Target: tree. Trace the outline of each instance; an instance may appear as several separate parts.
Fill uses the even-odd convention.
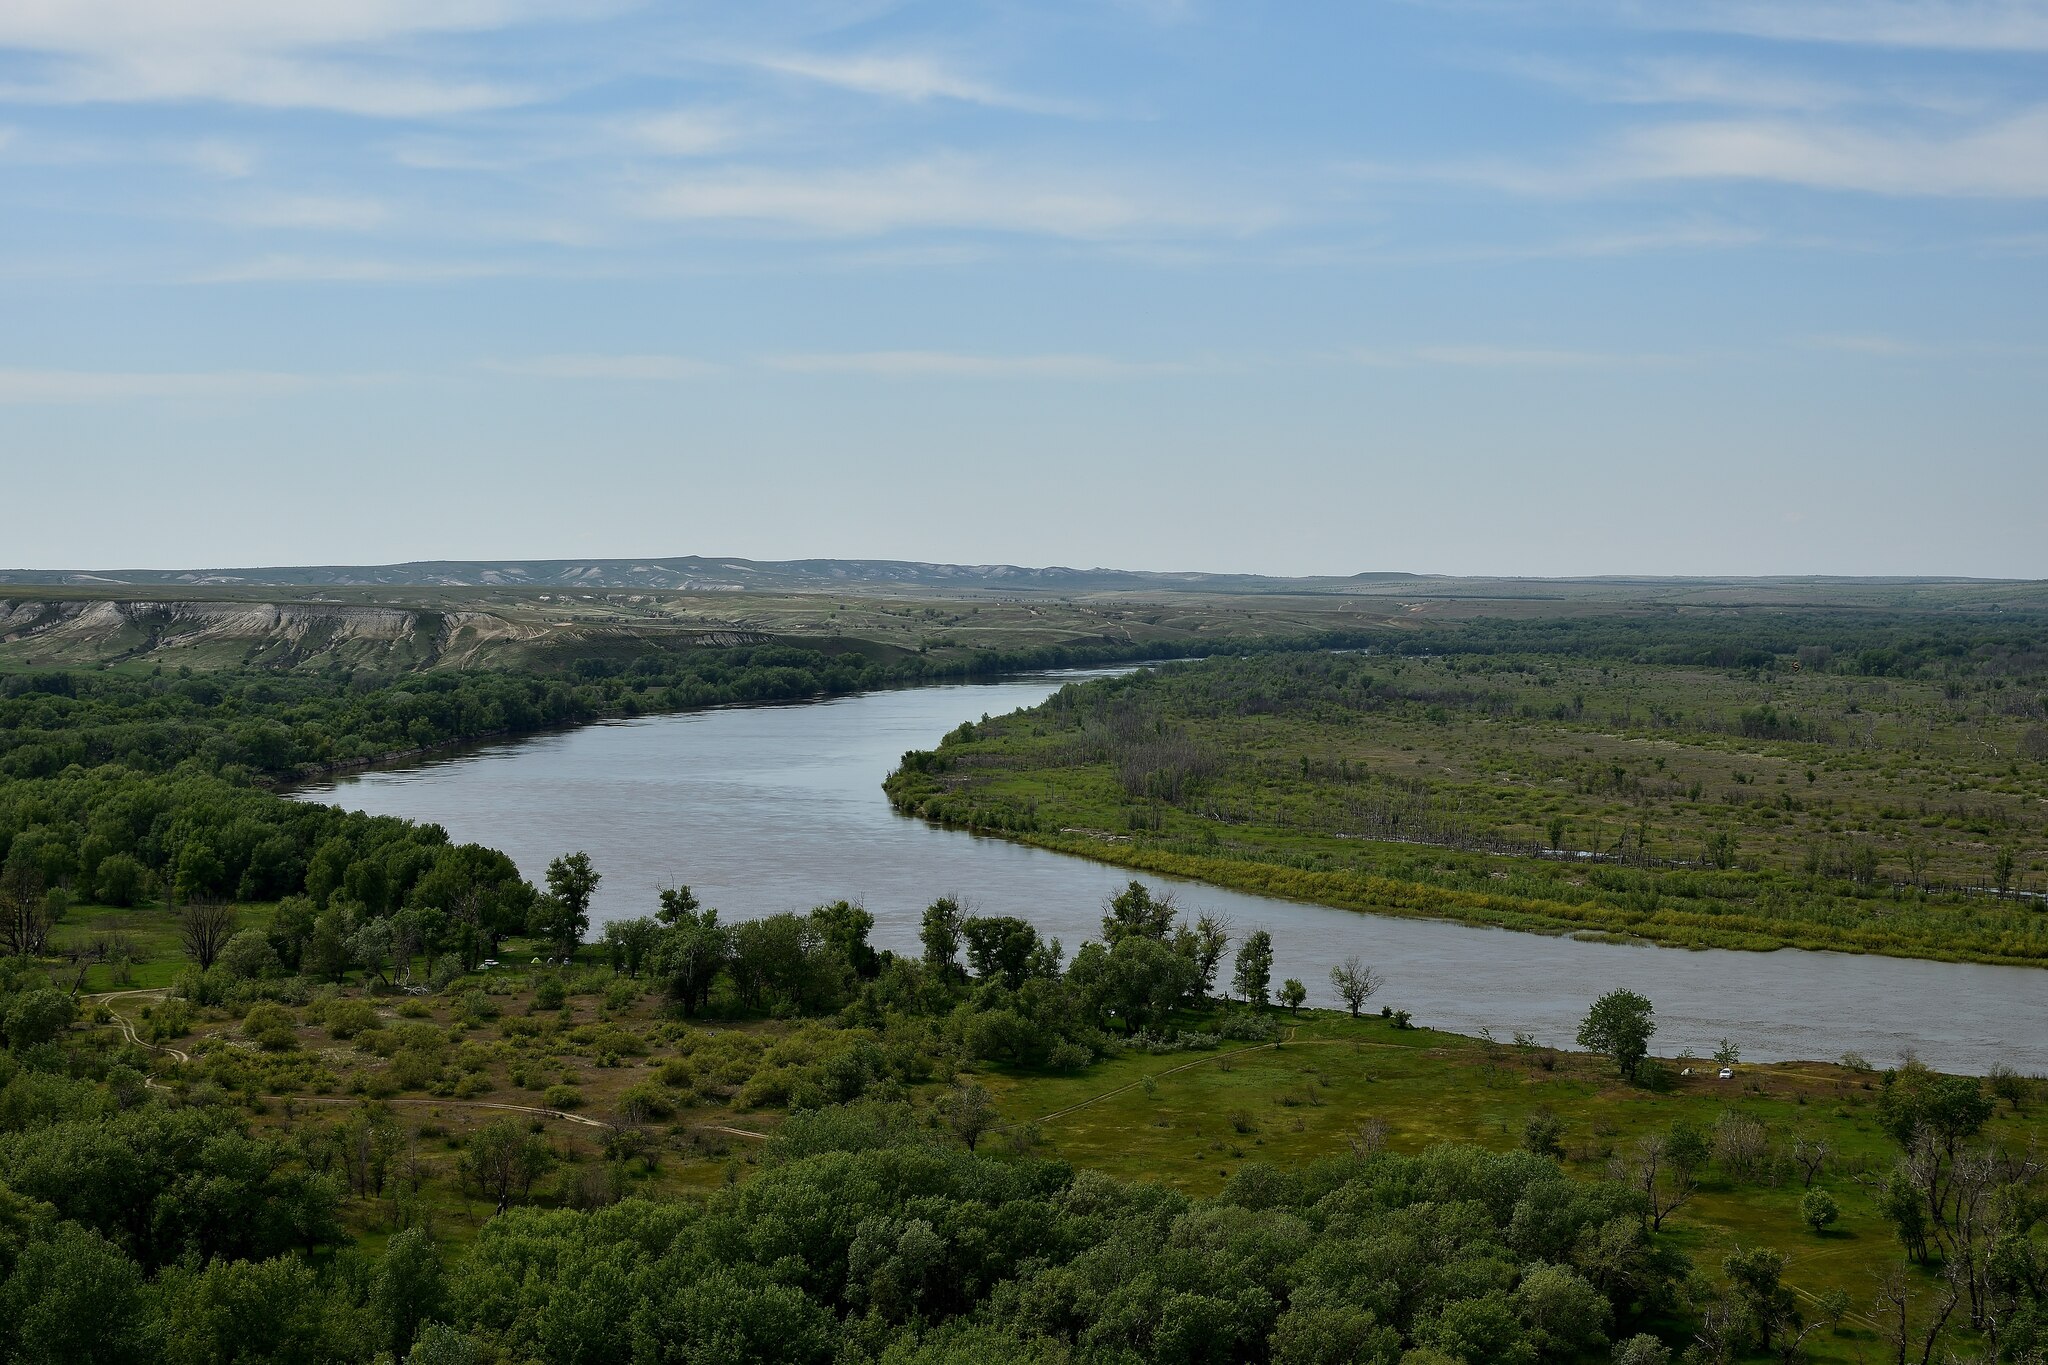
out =
[[[302,960],[302,968],[306,974],[339,982],[349,967],[345,916],[337,905],[317,914]]]
[[[1633,1080],[1640,1064],[1647,1055],[1649,1041],[1656,1029],[1653,1005],[1646,997],[1624,989],[1618,989],[1601,996],[1589,1010],[1577,1033],[1578,1045],[1610,1055],[1625,1079]]]
[[[550,897],[556,903],[543,911],[538,905],[529,915],[529,926],[538,925],[531,931],[552,941],[560,956],[569,957],[588,931],[590,903],[601,878],[587,854],[581,851],[554,858],[545,872]]]
[[[440,1310],[445,1296],[445,1279],[442,1264],[430,1238],[421,1228],[409,1228],[391,1237],[372,1283],[370,1307],[384,1338],[384,1346],[396,1356],[409,1351],[423,1324]]]
[[[237,932],[224,947],[218,960],[225,970],[242,979],[253,980],[276,974],[282,966],[267,935],[261,930],[251,928]]]
[[[549,956],[572,956],[587,927],[587,919],[579,921],[566,902],[551,893],[545,893],[536,897],[529,909],[525,928],[528,934],[542,943]]]
[[[1800,1219],[1818,1235],[1839,1218],[1840,1209],[1836,1200],[1823,1188],[1808,1188],[1802,1196],[1800,1203]]]
[[[730,932],[719,925],[717,909],[700,909],[686,887],[663,891],[659,917],[667,926],[651,953],[651,970],[663,979],[670,998],[680,1004],[686,1016],[695,1016],[706,1004],[715,979],[731,958]]]
[[[178,911],[180,934],[186,952],[202,970],[211,968],[234,933],[237,913],[233,905],[209,898],[188,900]]]
[[[1297,979],[1290,978],[1285,980],[1279,993],[1279,1003],[1289,1010],[1290,1014],[1297,1012],[1306,999],[1307,993],[1304,984]]]
[[[1273,953],[1270,933],[1264,929],[1255,931],[1244,940],[1237,955],[1233,984],[1236,993],[1255,1008],[1264,1008],[1268,1002]]]
[[[1763,1351],[1769,1351],[1779,1329],[1798,1325],[1800,1318],[1793,1291],[1780,1281],[1788,1259],[1782,1254],[1766,1247],[1735,1251],[1723,1259],[1722,1268],[1729,1281],[1735,1309],[1744,1326],[1755,1336]]]
[[[1565,1126],[1555,1113],[1546,1108],[1539,1108],[1526,1120],[1521,1139],[1522,1149],[1537,1155],[1560,1161],[1563,1156],[1562,1137]]]
[[[1220,966],[1230,941],[1228,922],[1206,913],[1197,919],[1190,946],[1197,969],[1197,990],[1201,998],[1206,999],[1213,994]]]
[[[148,883],[148,870],[132,855],[125,853],[113,853],[102,859],[94,871],[94,883],[98,899],[105,904],[125,908],[133,905],[141,898]]]
[[[610,964],[615,972],[637,978],[651,959],[664,931],[662,925],[655,919],[641,917],[636,919],[611,921],[605,925],[603,939]]]
[[[920,932],[923,962],[947,982],[956,981],[964,975],[958,961],[962,940],[961,930],[962,912],[958,903],[949,897],[942,897],[927,907],[923,914]]]
[[[997,981],[1012,990],[1018,989],[1032,975],[1041,975],[1049,960],[1036,929],[1026,921],[1013,917],[971,917],[962,921],[961,930],[966,939],[968,956],[976,977],[983,981]]]
[[[1105,942],[1113,946],[1127,937],[1138,936],[1164,942],[1170,933],[1177,912],[1171,894],[1155,897],[1146,886],[1134,879],[1123,890],[1106,902],[1102,925]]]
[[[32,1242],[22,1250],[9,1278],[0,1284],[0,1357],[24,1361],[75,1362],[79,1365],[107,1365],[148,1359],[143,1280],[137,1265],[98,1233],[67,1222],[59,1226],[51,1237]]]
[[[1662,1223],[1674,1212],[1688,1202],[1696,1191],[1693,1170],[1673,1159],[1670,1139],[1661,1134],[1651,1133],[1643,1137],[1627,1151],[1616,1155],[1610,1163],[1609,1176],[1618,1183],[1632,1187],[1643,1195],[1641,1210],[1644,1222],[1652,1232],[1661,1231]]]
[[[17,849],[0,868],[0,945],[4,945],[6,956],[35,957],[46,954],[51,921],[47,907],[42,869],[27,855],[26,849]]]
[[[1342,963],[1331,969],[1330,980],[1349,1010],[1351,1017],[1357,1020],[1366,1002],[1382,987],[1382,979],[1374,969],[1364,964],[1357,955],[1346,956]]]
[[[478,1129],[470,1138],[461,1161],[463,1173],[480,1194],[496,1200],[501,1211],[515,1196],[524,1198],[536,1180],[553,1164],[553,1153],[544,1140],[531,1132],[524,1123],[509,1118],[495,1120]]]
[[[958,1085],[939,1102],[941,1113],[948,1127],[971,1152],[975,1150],[979,1140],[999,1123],[999,1116],[990,1093],[979,1084]]]
[[[1995,1098],[2006,1101],[2014,1113],[2021,1113],[2033,1087],[2028,1079],[2010,1066],[2001,1062],[1993,1065],[1987,1074],[1986,1078],[1990,1092]]]
[[[12,1049],[21,1050],[36,1047],[54,1040],[72,1023],[75,1012],[71,997],[63,991],[46,987],[25,991],[13,997],[0,1021],[0,1035]]]

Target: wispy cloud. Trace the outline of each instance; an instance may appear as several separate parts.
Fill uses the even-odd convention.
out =
[[[1238,196],[1191,197],[1150,194],[1019,170],[1001,170],[975,160],[951,157],[865,169],[794,170],[735,168],[672,181],[646,195],[639,204],[646,216],[674,220],[766,223],[807,234],[861,236],[910,229],[965,229],[1085,239],[1200,230],[1248,233],[1276,221],[1278,214]]]
[[[581,380],[670,381],[699,379],[724,373],[727,367],[687,356],[664,354],[572,354],[484,362],[480,368],[502,373],[554,379]]]
[[[734,112],[723,109],[681,108],[641,114],[621,119],[611,125],[613,130],[638,148],[663,155],[682,156],[702,156],[727,150],[742,138],[745,124]]]
[[[895,378],[938,377],[989,379],[1102,379],[1179,374],[1198,367],[1186,363],[1129,361],[1093,354],[994,355],[926,350],[881,351],[786,354],[768,357],[766,363],[774,369],[811,373],[843,373]]]
[[[369,231],[384,226],[393,218],[389,206],[377,199],[361,196],[288,195],[266,198],[230,208],[225,215],[231,221],[257,227],[355,232]]]
[[[502,107],[534,99],[534,91],[431,66],[378,48],[437,34],[495,29],[544,17],[553,7],[524,0],[299,0],[281,4],[266,0],[17,0],[0,7],[0,47],[43,56],[42,70],[0,86],[0,99],[56,103],[209,100],[272,108],[316,109],[377,117],[418,117]]]
[[[1533,158],[1420,166],[1356,165],[1349,170],[1362,178],[1431,180],[1485,186],[1512,193],[1566,196],[1604,193],[1625,185],[1662,181],[1746,180],[1897,197],[2028,199],[2048,197],[2048,106],[2037,106],[1957,132],[1838,120],[1757,117],[1660,122],[1627,130],[1591,152],[1546,164]]]
[[[1780,70],[1714,60],[1664,57],[1629,59],[1601,66],[1538,56],[1517,56],[1498,64],[1510,73],[1591,101],[1639,105],[1696,104],[1754,109],[1816,111],[1864,102],[1869,94],[1852,86]]]
[[[1677,123],[1635,130],[1624,138],[1609,172],[1623,179],[1746,179],[1899,196],[2034,198],[2048,196],[2048,107],[2039,107],[1956,134],[1887,130],[1855,125],[1776,120],[1718,120]]]
[[[0,405],[93,403],[130,400],[245,397],[294,392],[318,385],[361,381],[359,377],[338,377],[252,371],[176,372],[127,372],[44,369],[0,369]]]
[[[1960,51],[2011,52],[2048,52],[2048,5],[2038,0],[1682,0],[1623,0],[1612,8],[1634,23],[1653,28],[1734,34],[1781,41]]]
[[[454,281],[530,273],[517,264],[468,260],[450,260],[313,257],[283,254],[273,254],[198,271],[187,277],[188,283],[209,284],[276,283],[424,283]]]
[[[1376,366],[1432,365],[1466,368],[1543,369],[1584,369],[1667,365],[1680,362],[1683,357],[1645,352],[1603,352],[1569,348],[1509,346],[1482,343],[1423,345],[1396,349],[1364,348],[1349,352],[1349,358],[1359,363]]]
[[[1883,334],[1824,334],[1801,338],[1798,343],[1805,348],[1881,358],[1917,358],[1936,354],[1935,350],[1922,344]]]
[[[871,52],[850,54],[780,53],[756,55],[745,59],[749,66],[864,94],[913,103],[947,100],[1032,113],[1073,114],[1083,112],[1080,106],[1014,92],[967,74],[934,54],[914,52]]]

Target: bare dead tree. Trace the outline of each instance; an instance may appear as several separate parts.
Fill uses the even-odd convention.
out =
[[[1610,1162],[1609,1177],[1642,1192],[1645,1198],[1644,1217],[1651,1231],[1660,1231],[1664,1220],[1691,1199],[1697,1187],[1690,1173],[1680,1169],[1671,1161],[1666,1138],[1659,1133],[1643,1137],[1630,1151],[1616,1155]]]
[[[1369,1158],[1377,1155],[1385,1149],[1390,1131],[1389,1125],[1382,1119],[1374,1116],[1363,1121],[1350,1140],[1350,1147],[1355,1157]]]
[[[45,897],[44,880],[39,869],[24,857],[9,858],[0,873],[0,943],[8,956],[37,957],[46,954],[51,923]]]
[[[204,970],[211,968],[235,930],[236,912],[233,905],[210,898],[188,901],[178,912],[181,937],[187,954]]]
[[[1792,1157],[1803,1173],[1804,1188],[1812,1188],[1832,1150],[1824,1140],[1812,1135],[1800,1133],[1793,1136]]]

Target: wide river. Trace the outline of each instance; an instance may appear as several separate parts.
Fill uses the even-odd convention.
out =
[[[879,785],[906,749],[931,747],[960,722],[1036,704],[1065,680],[1100,675],[1076,671],[985,683],[886,691],[812,703],[726,708],[608,723],[458,750],[429,761],[353,774],[297,790],[298,798],[441,824],[453,838],[502,848],[536,884],[553,855],[584,849],[603,875],[592,913],[598,921],[653,913],[659,888],[683,881],[731,920],[845,899],[860,901],[875,916],[877,945],[915,951],[922,907],[946,894],[978,913],[1020,915],[1073,949],[1098,934],[1102,903],[1130,874],[1103,864],[931,826],[893,813]],[[2048,971],[1791,950],[1757,953],[1624,946],[1332,909],[1151,876],[1152,886],[1171,889],[1185,913],[1220,913],[1240,933],[1265,927],[1275,938],[1275,980],[1301,978],[1316,1004],[1334,1005],[1329,968],[1355,953],[1385,974],[1381,1002],[1412,1011],[1417,1022],[1465,1033],[1526,1031],[1547,1044],[1568,1046],[1589,1000],[1618,985],[1644,993],[1656,1003],[1656,1052],[1709,1054],[1727,1036],[1749,1060],[1834,1059],[1850,1051],[1887,1066],[1909,1051],[1941,1070],[1981,1073],[2000,1061],[2026,1072],[2048,1071]]]

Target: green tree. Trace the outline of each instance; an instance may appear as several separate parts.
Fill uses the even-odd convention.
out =
[[[522,1123],[508,1118],[494,1120],[472,1133],[460,1162],[465,1177],[482,1196],[494,1199],[501,1210],[515,1198],[524,1198],[536,1180],[553,1164],[553,1154],[547,1143]]]
[[[258,1261],[215,1259],[201,1268],[179,1265],[166,1268],[156,1285],[162,1335],[162,1360],[168,1365],[215,1365],[219,1362],[274,1362],[278,1365],[314,1365],[343,1356],[344,1346],[329,1336],[326,1300],[313,1270],[294,1255]]]
[[[927,907],[923,914],[920,935],[924,963],[947,982],[959,979],[963,974],[958,962],[962,939],[961,931],[962,911],[953,898],[940,898]]]
[[[1260,929],[1247,936],[1238,951],[1232,984],[1238,996],[1256,1008],[1264,1008],[1268,1003],[1273,954],[1270,932]]]
[[[601,878],[587,853],[579,851],[554,858],[545,872],[549,895],[529,912],[529,931],[551,942],[558,956],[569,957],[588,931],[590,904]]]
[[[1291,1013],[1296,1013],[1306,1000],[1307,992],[1303,983],[1297,979],[1289,978],[1284,981],[1278,996],[1279,1003]]]
[[[1593,1004],[1578,1030],[1577,1041],[1580,1046],[1604,1053],[1612,1058],[1624,1079],[1633,1080],[1648,1051],[1648,1044],[1656,1029],[1653,1006],[1647,998],[1625,989],[1617,989],[1602,996]]]
[[[45,987],[26,991],[13,998],[0,1021],[0,1029],[9,1047],[18,1050],[36,1047],[54,1040],[72,1023],[75,1013],[72,998],[65,992]]]
[[[1137,936],[1164,942],[1171,932],[1176,915],[1176,910],[1171,896],[1155,896],[1145,885],[1134,879],[1119,893],[1107,901],[1102,922],[1104,941],[1113,946],[1127,937]]]
[[[1782,1253],[1764,1247],[1737,1251],[1724,1258],[1722,1268],[1729,1281],[1731,1304],[1746,1331],[1767,1353],[1781,1328],[1797,1325],[1800,1319],[1795,1293],[1781,1282],[1787,1259]]]
[[[1824,1188],[1814,1187],[1805,1191],[1800,1202],[1800,1219],[1817,1234],[1821,1234],[1840,1217],[1840,1209],[1838,1203]]]
[[[409,1228],[392,1237],[378,1266],[371,1290],[370,1307],[382,1334],[384,1347],[399,1356],[410,1350],[422,1324],[440,1312],[446,1294],[443,1266],[430,1238],[421,1228]]]
[[[123,1365],[144,1360],[147,1324],[140,1269],[99,1233],[65,1222],[46,1240],[32,1241],[18,1256],[11,1276],[0,1287],[0,1359],[82,1365]]]
[[[1561,1160],[1563,1156],[1562,1137],[1565,1128],[1558,1116],[1547,1108],[1538,1108],[1525,1123],[1521,1139],[1522,1149],[1536,1155],[1555,1160]]]

